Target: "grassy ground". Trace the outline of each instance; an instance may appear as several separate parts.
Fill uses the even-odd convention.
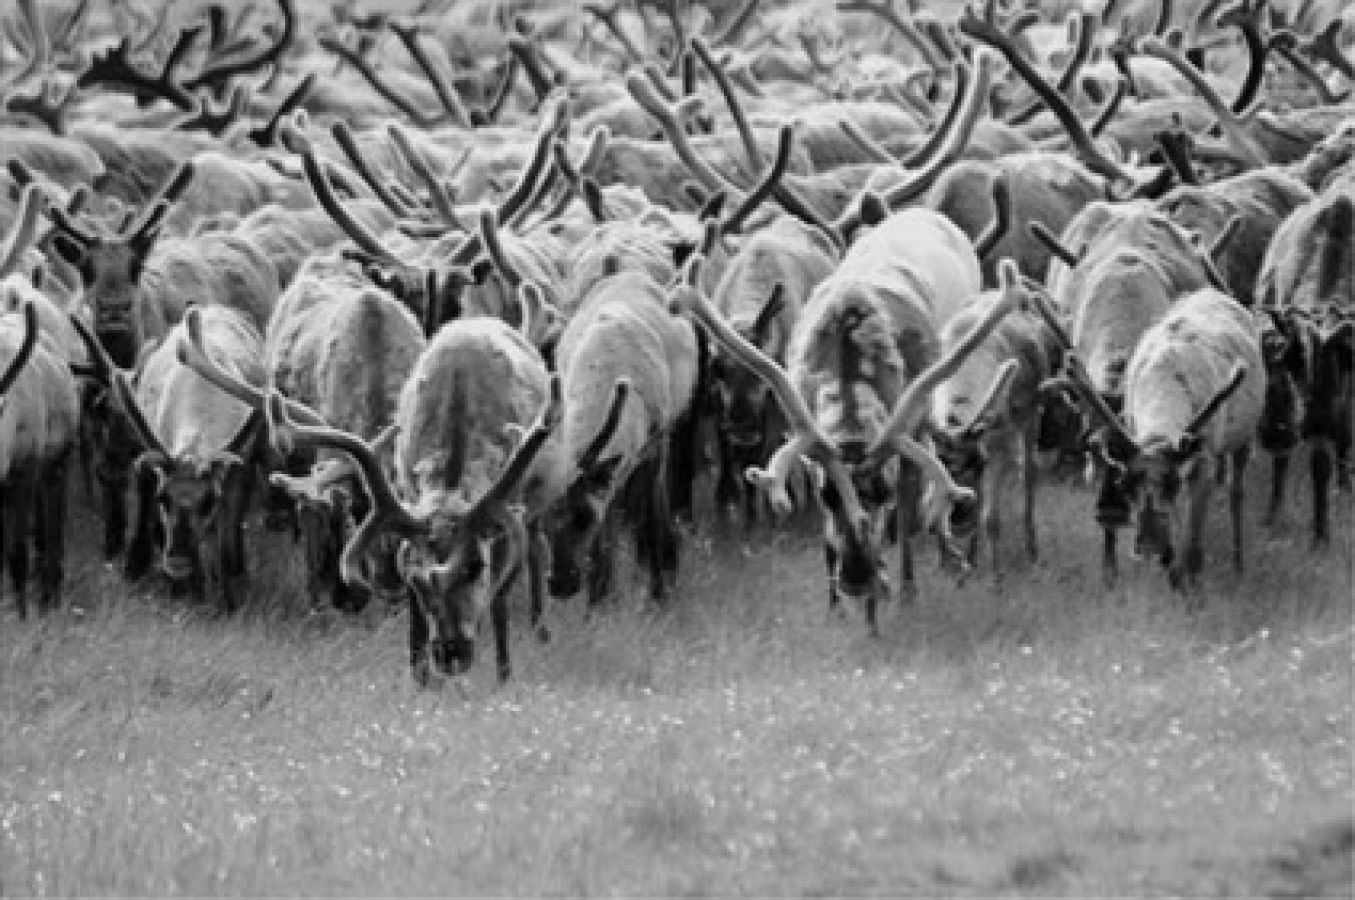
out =
[[[1253,534],[1250,575],[1234,578],[1216,546],[1202,609],[1188,612],[1154,570],[1133,571],[1120,591],[1101,592],[1087,496],[1059,486],[1044,497],[1046,562],[1013,572],[1001,596],[981,580],[956,590],[924,557],[922,600],[886,615],[882,639],[866,638],[861,621],[825,621],[817,541],[805,533],[743,543],[716,529],[690,540],[682,592],[667,610],[646,609],[636,594],[591,620],[575,605],[554,608],[552,643],[515,640],[516,680],[500,690],[480,664],[470,694],[416,692],[405,673],[403,615],[374,626],[296,612],[294,562],[282,553],[263,554],[260,598],[245,617],[224,622],[181,602],[133,594],[96,564],[79,567],[72,611],[38,623],[0,613],[0,895],[149,894],[563,894],[1282,895],[1352,893],[1352,527],[1348,502],[1341,505],[1337,545],[1321,556],[1307,552],[1297,526],[1279,540]]]

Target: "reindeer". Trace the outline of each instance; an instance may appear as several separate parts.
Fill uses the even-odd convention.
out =
[[[555,355],[566,403],[549,483],[539,489],[557,496],[545,521],[551,544],[550,592],[557,597],[573,595],[580,588],[583,554],[590,555],[588,590],[590,603],[596,604],[608,593],[612,567],[611,546],[619,502],[623,498],[635,531],[637,557],[649,570],[650,595],[655,601],[665,598],[666,578],[677,571],[678,539],[672,523],[669,493],[674,434],[695,411],[699,363],[696,336],[691,325],[668,315],[666,291],[644,271],[619,272],[597,283],[563,331]]]
[[[973,501],[972,492],[956,486],[934,454],[913,436],[921,425],[931,393],[1011,309],[1017,298],[1005,296],[951,352],[941,357],[937,331],[980,292],[979,264],[968,238],[944,217],[925,209],[910,209],[884,217],[850,247],[836,271],[813,291],[790,340],[787,365],[784,369],[739,336],[696,289],[693,263],[675,300],[678,307],[693,314],[723,349],[758,373],[768,384],[791,423],[791,439],[774,454],[767,469],[748,473],[767,490],[778,513],[790,510],[785,480],[802,454],[821,468],[830,609],[844,599],[864,601],[867,626],[877,632],[876,607],[890,591],[882,560],[882,545],[890,508],[896,509],[903,589],[914,590],[909,536],[919,501],[919,484],[896,462],[900,456],[920,470],[930,487],[922,493],[923,523],[948,537],[951,506]]]
[[[479,317],[450,321],[429,341],[400,393],[393,424],[396,429],[392,477],[383,470],[377,447],[359,436],[334,427],[295,421],[298,406],[270,390],[267,406],[271,439],[283,453],[308,447],[341,450],[354,461],[372,505],[340,558],[341,577],[352,587],[365,583],[362,564],[385,534],[401,541],[398,557],[399,574],[413,596],[410,615],[410,662],[415,681],[426,686],[437,676],[463,676],[473,664],[477,629],[487,611],[493,624],[497,675],[502,682],[510,677],[507,594],[523,564],[540,565],[528,528],[541,511],[519,505],[520,488],[561,415],[560,380],[548,374],[540,355],[521,334],[497,318]],[[540,625],[542,597],[533,591],[533,625]],[[529,582],[535,587],[543,581],[534,571]]]
[[[194,595],[216,597],[227,614],[239,606],[235,581],[245,573],[243,519],[253,485],[252,470],[261,415],[200,376],[178,360],[178,343],[185,338],[185,323],[178,323],[146,358],[137,375],[136,389],[83,321],[73,315],[72,320],[88,348],[97,381],[110,393],[116,410],[128,421],[142,451],[134,463],[138,492],[137,519],[127,555],[127,570],[141,573],[149,569],[158,545],[162,571],[175,583],[186,585]],[[244,313],[228,306],[214,305],[200,308],[202,345],[218,366],[233,371],[236,377],[259,386],[263,382],[262,337]]]
[[[1282,515],[1289,451],[1301,438],[1309,444],[1313,495],[1312,543],[1322,547],[1330,542],[1329,490],[1335,456],[1338,486],[1349,490],[1352,424],[1355,420],[1355,190],[1355,181],[1338,181],[1312,201],[1298,208],[1280,225],[1263,259],[1257,281],[1258,307],[1269,317],[1266,361],[1271,383],[1261,429],[1262,444],[1273,452],[1274,467],[1267,522],[1274,525]]]
[[[1145,334],[1182,295],[1209,287],[1226,291],[1225,281],[1212,260],[1236,229],[1236,221],[1217,237],[1212,248],[1205,248],[1199,235],[1183,228],[1143,200],[1124,204],[1090,203],[1057,240],[1042,232],[1058,258],[1051,266],[1048,279],[1054,306],[1071,329],[1070,345],[1082,381],[1092,386],[1098,402],[1113,410],[1122,409],[1129,360]],[[1116,490],[1104,466],[1095,510],[1103,531],[1103,577],[1109,585],[1117,576],[1116,530],[1129,525],[1131,512],[1124,492]],[[1068,377],[1060,377],[1045,384],[1046,416],[1061,417],[1071,404]],[[1067,430],[1051,443],[1060,449],[1081,451],[1087,447],[1088,427]],[[1094,454],[1093,462],[1103,461],[1103,454]]]
[[[332,257],[312,257],[276,307],[265,340],[266,383],[286,396],[313,409],[325,422],[374,442],[392,423],[399,393],[426,344],[421,327],[405,306],[369,284],[349,264]],[[361,521],[370,500],[362,493],[356,472],[347,457],[323,450],[317,458],[290,461],[288,472],[314,461],[311,479],[286,479],[281,488],[296,499],[296,512],[307,568],[307,584],[313,606],[327,596],[340,609],[359,609],[369,598],[339,580],[338,557],[349,530],[349,516]],[[383,598],[400,593],[402,588],[387,553],[367,579]],[[212,362],[204,352],[193,355],[205,367]],[[189,337],[195,336],[194,311],[190,311]],[[382,461],[389,468],[389,447],[384,445]],[[248,399],[261,408],[263,394]]]
[[[1001,547],[1001,495],[1012,473],[1019,474],[1024,499],[1023,522],[1027,558],[1034,561],[1038,556],[1034,503],[1037,476],[1036,459],[1042,408],[1041,385],[1053,375],[1062,356],[1055,337],[1031,308],[1008,314],[959,366],[955,373],[935,388],[928,425],[937,446],[937,453],[957,484],[975,490],[978,500],[976,517],[951,517],[951,530],[957,539],[970,539],[966,562],[975,565],[981,529],[991,553],[994,577],[1000,581],[1003,570]],[[992,306],[1002,303],[1007,294],[1025,292],[1010,258],[998,265],[1000,288],[985,292],[940,329],[941,352],[951,352],[978,325]]]
[[[745,238],[712,292],[712,302],[734,330],[778,364],[784,365],[789,339],[804,303],[819,283],[831,273],[837,262],[837,250],[820,232],[793,218],[782,217]],[[784,429],[784,418],[762,382],[751,370],[734,360],[717,355],[712,364],[712,380],[716,390],[719,470],[715,501],[723,508],[742,501],[745,523],[757,521],[758,493],[743,488],[742,470],[767,458]]]
[[[1234,568],[1243,568],[1243,506],[1246,468],[1265,399],[1265,371],[1257,328],[1251,314],[1227,294],[1208,287],[1183,297],[1143,336],[1127,366],[1123,420],[1101,399],[1078,365],[1072,367],[1079,392],[1094,414],[1098,430],[1092,441],[1109,474],[1103,493],[1115,493],[1117,504],[1137,510],[1135,553],[1156,555],[1167,569],[1172,586],[1181,589],[1197,582],[1203,563],[1203,527],[1218,458],[1229,458],[1229,493]],[[1036,303],[1052,329],[1067,341],[1046,301]]]
[[[45,611],[59,603],[63,581],[66,478],[67,461],[75,442],[78,418],[77,390],[61,335],[52,333],[40,319],[39,308],[49,305],[20,269],[22,258],[37,229],[44,198],[39,188],[31,185],[23,191],[18,215],[11,232],[0,245],[0,307],[7,311],[0,319],[0,351],[8,360],[0,379],[0,563],[8,565],[20,616],[27,616],[27,585],[30,568],[30,538],[34,538],[40,578],[39,611]],[[7,312],[18,304],[18,315]]]

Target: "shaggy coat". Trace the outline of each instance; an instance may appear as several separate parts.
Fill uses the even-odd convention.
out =
[[[509,676],[506,594],[523,562],[489,521],[467,521],[467,517],[503,475],[520,437],[547,407],[551,380],[541,356],[524,337],[498,318],[478,317],[448,322],[430,341],[401,390],[394,419],[399,427],[394,450],[394,487],[398,500],[428,530],[405,543],[400,568],[416,600],[411,607],[410,654],[416,680],[426,682],[433,670],[448,674],[462,673],[473,663],[476,632],[487,610],[492,613],[499,678]]]
[[[550,468],[526,483],[529,494],[539,493],[555,505],[547,523],[552,545],[551,593],[564,596],[579,590],[583,554],[591,555],[590,601],[597,602],[608,592],[611,565],[611,543],[619,498],[625,495],[641,562],[649,565],[651,596],[663,599],[666,576],[677,572],[677,539],[670,516],[671,455],[695,450],[682,444],[683,426],[692,420],[699,373],[698,347],[692,325],[668,314],[666,291],[644,271],[627,271],[598,281],[562,334],[555,354],[565,400],[563,421],[543,456],[551,459]],[[619,417],[613,418],[611,406],[618,382],[626,381],[630,394],[622,399]]]
[[[994,219],[992,184],[998,177],[1005,178],[1011,198],[1011,218],[1016,222],[1039,221],[1059,234],[1087,204],[1103,196],[1102,180],[1069,155],[1034,152],[1001,157],[995,161],[962,160],[945,169],[927,194],[924,204],[945,214],[975,242]],[[1008,230],[987,254],[982,264],[986,284],[995,285],[997,260],[1012,257],[1022,273],[1043,283],[1050,263],[1050,251],[1021,227]]]
[[[1130,463],[1131,485],[1138,487],[1137,551],[1158,554],[1176,586],[1197,578],[1203,563],[1203,528],[1218,459],[1229,457],[1230,500],[1235,568],[1243,565],[1243,498],[1245,468],[1264,406],[1266,382],[1258,332],[1251,314],[1229,296],[1211,288],[1183,297],[1162,320],[1145,334],[1128,367],[1124,422],[1136,452]],[[1227,397],[1205,422],[1198,419],[1221,393]]]
[[[1254,306],[1256,279],[1266,250],[1280,224],[1297,208],[1313,198],[1313,192],[1299,180],[1276,169],[1263,169],[1244,173],[1203,186],[1180,186],[1157,201],[1157,207],[1182,226],[1193,230],[1211,244],[1225,229],[1232,218],[1239,217],[1238,230],[1224,243],[1217,263],[1230,293],[1246,306]]]
[[[940,330],[981,292],[981,274],[978,260],[966,235],[940,213],[918,208],[894,213],[857,240],[848,250],[836,271],[818,285],[805,305],[787,351],[787,375],[823,432],[833,440],[849,464],[857,460],[882,432],[909,382],[940,357]],[[901,485],[898,471],[888,467],[855,487],[869,516],[864,546],[856,546],[855,529],[846,521],[843,500],[834,491],[825,494],[826,558],[831,579],[830,604],[837,604],[840,594],[868,599],[868,616],[875,627],[869,604],[884,576],[875,549],[882,546],[889,512],[897,501],[903,589],[912,591],[912,563],[908,539],[917,502],[915,474],[907,471]]]

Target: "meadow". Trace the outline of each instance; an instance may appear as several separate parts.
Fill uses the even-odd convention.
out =
[[[665,608],[648,606],[638,577],[612,608],[589,615],[580,601],[551,608],[552,641],[543,647],[527,634],[525,599],[515,608],[515,679],[501,688],[482,659],[465,690],[417,691],[407,673],[403,614],[359,620],[305,612],[295,558],[274,536],[253,535],[258,591],[248,611],[229,620],[145,586],[133,589],[95,561],[78,564],[65,612],[20,622],[9,603],[0,611],[0,895],[497,895],[1350,896],[1355,835],[1352,777],[1352,511],[1348,495],[1338,503],[1334,546],[1317,555],[1307,549],[1305,494],[1278,535],[1251,528],[1247,574],[1232,575],[1216,527],[1198,610],[1170,591],[1155,566],[1131,566],[1118,589],[1103,591],[1089,495],[1079,486],[1053,485],[1041,495],[1042,562],[1016,561],[1000,593],[985,575],[957,588],[923,543],[920,599],[887,608],[878,639],[857,618],[826,616],[819,543],[811,526],[747,539],[710,519],[688,537],[680,591]],[[1256,471],[1251,501],[1258,520],[1264,474]],[[93,542],[93,523],[85,520],[72,540]],[[1220,500],[1210,524],[1226,522]]]

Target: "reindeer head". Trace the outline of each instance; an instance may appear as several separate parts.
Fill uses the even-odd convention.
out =
[[[52,244],[59,258],[78,269],[93,315],[94,330],[118,367],[128,368],[134,365],[144,340],[137,303],[144,266],[157,240],[170,204],[184,191],[193,178],[193,164],[185,162],[175,173],[169,182],[138,218],[127,215],[115,231],[78,221],[59,207],[52,207],[51,214],[58,230]]]
[[[219,517],[243,473],[245,464],[240,455],[252,440],[261,417],[253,413],[229,448],[201,458],[172,458],[161,449],[147,451],[136,460],[136,470],[144,477],[155,478],[154,497],[165,538],[161,566],[168,577],[177,581],[185,581],[195,576],[217,577],[224,574],[217,553],[220,544]]]
[[[761,453],[766,441],[774,402],[765,381],[749,368],[735,360],[727,360],[717,357],[713,364],[713,375],[718,411],[718,427],[724,439],[739,458]],[[770,344],[777,335],[773,333],[785,308],[785,283],[777,282],[770,295],[752,320],[732,323],[732,327],[747,342],[773,358],[781,357]],[[783,346],[787,335],[781,334],[780,341]]]

